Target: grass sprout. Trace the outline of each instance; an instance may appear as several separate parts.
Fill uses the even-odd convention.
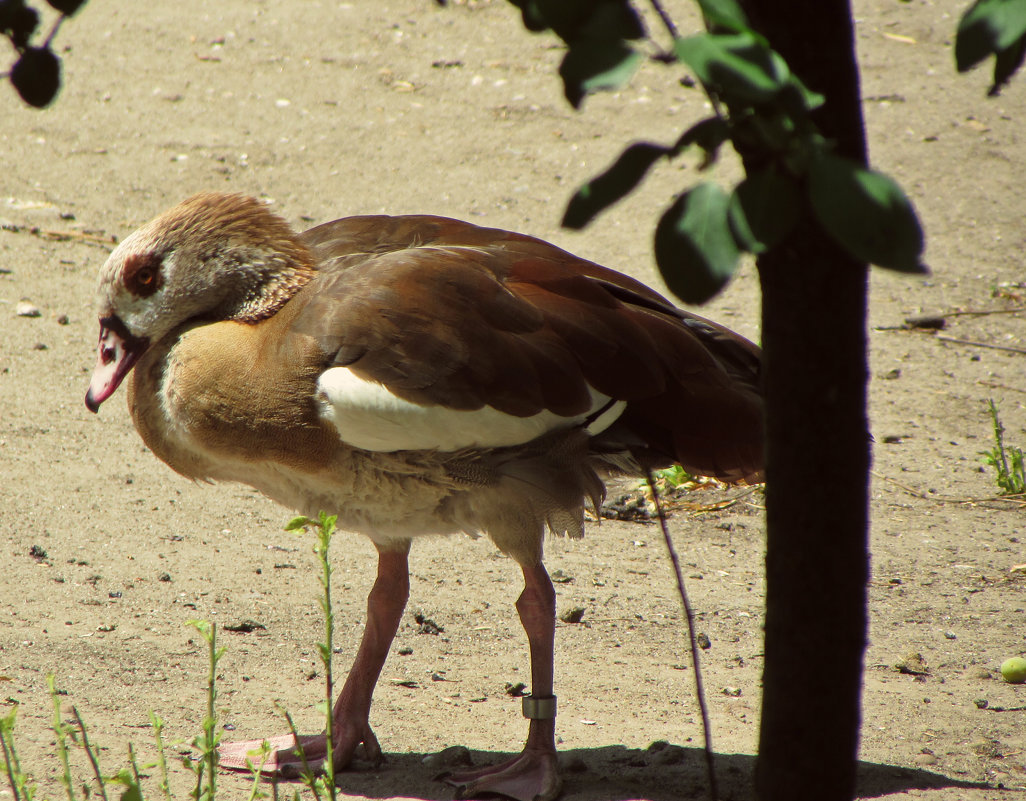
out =
[[[3,754],[3,769],[7,777],[14,801],[31,801],[34,797],[35,785],[30,783],[28,776],[22,772],[14,741],[14,729],[18,705],[15,705],[7,714],[0,718],[0,748]]]
[[[111,774],[104,774],[101,768],[98,749],[93,745],[85,722],[77,707],[72,707],[72,720],[66,720],[61,710],[61,692],[52,673],[46,678],[53,710],[52,725],[60,768],[58,777],[69,801],[79,801],[69,756],[73,748],[80,747],[85,751],[91,773],[90,781],[81,784],[83,801],[97,796],[104,801],[114,797],[124,801],[144,801],[144,780],[134,744],[128,743],[127,764]],[[304,759],[303,782],[317,799],[337,797],[333,758],[332,701],[334,686],[332,659],[334,647],[334,620],[331,590],[332,570],[329,559],[330,542],[335,530],[336,517],[321,512],[317,519],[298,517],[289,522],[287,530],[311,530],[318,536],[314,549],[320,567],[321,607],[324,614],[324,639],[317,645],[325,676],[325,697],[316,707],[325,714],[327,758],[317,773]],[[209,669],[206,690],[206,712],[201,725],[203,731],[190,742],[197,753],[196,757],[184,756],[181,763],[194,775],[193,789],[188,794],[195,801],[214,801],[217,794],[218,747],[221,737],[217,722],[217,669],[226,649],[217,645],[217,625],[205,620],[190,620],[185,624],[195,629],[207,644]],[[15,743],[14,731],[18,707],[16,703],[10,711],[0,717],[0,774],[6,775],[12,801],[34,801],[37,787],[22,769]],[[151,710],[149,718],[157,753],[155,762],[142,766],[143,770],[156,767],[159,775],[158,791],[161,801],[175,801],[170,785],[163,733],[165,722]],[[262,788],[262,769],[271,755],[270,745],[265,740],[257,752],[259,763],[247,762],[252,775],[248,801],[265,798],[269,795]],[[285,717],[298,744],[298,738],[291,716],[285,711]],[[273,799],[278,799],[278,786],[276,780],[272,784]],[[299,789],[290,796],[295,801],[300,801]]]
[[[284,528],[290,531],[313,530],[317,538],[314,549],[320,568],[320,581],[322,590],[320,603],[324,618],[324,640],[318,644],[318,651],[325,673],[325,697],[319,705],[325,716],[326,756],[323,762],[323,780],[320,787],[315,787],[316,781],[311,775],[309,785],[316,798],[320,799],[319,790],[326,791],[332,801],[336,800],[336,789],[333,753],[333,728],[332,705],[334,695],[332,661],[334,646],[334,619],[331,586],[332,569],[329,557],[330,544],[338,517],[321,511],[316,520],[303,516],[293,518]]]
[[[220,741],[220,734],[217,730],[217,719],[215,703],[217,696],[216,677],[218,664],[226,649],[217,647],[217,632],[216,625],[204,620],[191,620],[185,624],[193,627],[208,644],[209,664],[207,692],[207,712],[202,723],[202,733],[193,740],[192,744],[199,752],[199,759],[194,761],[189,757],[183,758],[183,764],[196,775],[196,785],[192,795],[195,801],[213,801],[216,795],[217,757],[217,747]]]
[[[984,462],[994,468],[996,473],[995,480],[1003,495],[1017,495],[1026,493],[1026,458],[1021,448],[1005,445],[1004,438],[1005,429],[1000,421],[996,404],[989,398],[988,405],[993,427],[995,444],[990,450],[981,452]]]

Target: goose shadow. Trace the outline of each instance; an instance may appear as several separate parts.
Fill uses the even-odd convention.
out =
[[[626,801],[631,798],[664,801],[709,797],[705,755],[701,748],[655,743],[646,750],[615,746],[564,750],[559,754],[564,786],[561,798],[567,801]],[[358,767],[337,775],[337,784],[345,794],[375,799],[396,798],[420,799],[424,801],[451,801],[454,790],[436,779],[440,774],[469,765],[488,765],[510,757],[512,753],[473,750],[459,752],[454,760],[446,760],[433,753],[388,754],[380,768]],[[993,784],[952,777],[922,769],[863,761],[858,764],[858,798],[874,798],[907,791],[953,788],[968,790],[996,790]],[[715,759],[721,801],[756,801],[752,780],[755,763],[755,755],[717,753]]]

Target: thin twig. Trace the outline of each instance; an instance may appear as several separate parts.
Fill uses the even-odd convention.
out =
[[[925,500],[935,501],[941,503],[976,504],[999,502],[1006,502],[1019,506],[1026,506],[1026,494],[989,496],[985,497],[959,497],[932,495],[904,484],[890,477],[873,470],[871,473],[874,477],[894,485],[910,495]]]
[[[61,14],[55,22],[51,30],[43,43],[43,47],[50,48],[52,42],[56,36],[66,16],[67,15]]]
[[[116,237],[108,234],[98,234],[81,231],[44,229],[37,226],[23,226],[11,223],[0,224],[0,229],[12,233],[27,233],[51,241],[78,241],[88,244],[95,244],[109,249],[109,246],[117,244]]]
[[[62,769],[61,783],[64,785],[69,801],[76,801],[68,755],[67,738],[67,726],[62,720],[60,708],[60,702],[54,676],[50,673],[47,677],[47,682],[53,705],[54,714],[52,727],[56,736],[57,747]]]
[[[946,312],[941,316],[959,316],[963,315],[978,316],[983,316],[995,314],[1014,314],[1026,312],[1026,306],[1007,309],[964,310],[957,310]]]
[[[1020,348],[1009,346],[1004,346],[967,340],[940,335],[935,335],[936,339],[953,343],[998,350],[1023,354],[1026,354],[1026,348]]]
[[[170,791],[167,765],[164,745],[162,735],[163,721],[151,710],[149,713],[150,721],[157,749],[157,762],[161,775],[161,779],[160,788],[163,794],[165,801],[173,801]]]
[[[652,6],[666,28],[672,39],[676,40],[679,36],[678,30],[659,0],[650,0]]]
[[[20,774],[20,767],[15,764],[16,760],[13,750],[13,742],[9,745],[4,734],[4,727],[0,723],[0,748],[2,748],[5,761],[7,775],[10,781],[10,785],[13,795],[14,801],[21,801],[19,789],[19,779],[17,774]]]
[[[1026,394],[1026,389],[1011,386],[991,381],[979,380],[976,383],[981,386],[1012,391]]]
[[[131,767],[133,777],[135,782],[135,786],[140,793],[141,798],[141,777],[135,752],[133,743],[130,741],[128,744],[128,749],[129,763]],[[214,797],[213,792],[209,796],[209,801],[213,801]]]
[[[910,331],[916,330],[923,331],[935,330],[944,325],[925,326],[916,324],[917,321],[928,320],[937,320],[942,322],[945,318],[959,316],[972,316],[976,317],[1000,314],[1016,314],[1026,312],[1026,306],[1007,309],[950,310],[948,311],[908,318],[901,325],[873,326],[874,331],[895,331],[899,330]]]
[[[78,725],[82,738],[83,749],[87,755],[93,771],[99,790],[100,796],[106,801],[108,801],[105,789],[105,785],[97,758],[89,742],[85,724],[76,706],[72,706],[73,715]]]
[[[278,708],[285,718],[295,743],[295,748],[293,752],[299,756],[301,760],[303,768],[301,778],[311,791],[317,801],[322,800],[316,784],[315,775],[307,759],[305,752],[305,747],[301,744],[298,732],[291,715],[288,711]]]
[[[694,614],[686,590],[679,559],[673,544],[668,528],[667,519],[661,503],[652,473],[648,468],[644,467],[646,480],[652,493],[655,508],[674,571],[680,596],[688,625],[688,632],[695,676],[696,692],[702,720],[704,740],[704,750],[709,781],[710,797],[713,801],[719,801],[719,792],[711,740],[711,727],[701,675],[699,649],[695,633]]]

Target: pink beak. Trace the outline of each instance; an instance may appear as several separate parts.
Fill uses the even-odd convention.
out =
[[[107,317],[100,320],[100,330],[97,359],[85,400],[86,406],[95,414],[103,402],[112,395],[148,347],[148,340],[131,335],[118,317]]]

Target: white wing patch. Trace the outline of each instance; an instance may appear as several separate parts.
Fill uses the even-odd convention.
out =
[[[487,406],[475,411],[455,410],[440,406],[423,406],[401,399],[379,383],[362,379],[347,368],[335,367],[325,371],[318,380],[318,396],[323,417],[334,424],[345,442],[361,449],[379,452],[422,449],[452,451],[468,448],[491,448],[511,446],[528,442],[552,430],[581,424],[609,403],[610,398],[592,391],[592,406],[588,413],[573,417],[566,417],[547,411],[528,417],[517,417]],[[612,404],[588,426],[589,433],[596,434],[608,427],[619,417],[626,405],[622,400]]]

